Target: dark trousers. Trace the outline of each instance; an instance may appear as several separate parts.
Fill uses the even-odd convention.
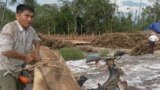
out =
[[[154,53],[155,42],[153,41],[149,41],[149,53]]]
[[[24,84],[20,82],[20,81],[10,74],[7,74],[5,77],[4,74],[6,71],[7,70],[0,70],[0,90],[23,90],[25,86]]]

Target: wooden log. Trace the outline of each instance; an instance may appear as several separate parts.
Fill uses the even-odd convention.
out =
[[[46,59],[50,60],[49,62],[41,66],[37,67],[35,67],[34,72],[35,70],[34,75],[34,79],[33,90],[81,90],[73,75],[65,63],[63,59],[58,52],[50,50],[49,48],[45,47],[41,47],[40,50],[40,54],[42,61],[46,60]]]

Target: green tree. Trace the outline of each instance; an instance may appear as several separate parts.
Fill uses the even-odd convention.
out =
[[[84,17],[83,17],[85,21],[83,22],[85,22],[85,26],[84,26],[86,30],[87,33],[93,33],[98,34],[99,32],[103,32],[101,33],[108,31],[106,30],[111,30],[112,28],[111,23],[112,25],[112,17],[115,11],[114,5],[110,3],[110,0],[89,0],[84,3],[86,3],[85,6]]]
[[[64,6],[60,7],[59,17],[60,15],[60,21],[59,26],[61,26],[61,30],[63,30],[63,32],[69,35],[69,34],[74,33],[74,15],[72,11],[71,4],[71,2],[67,1],[63,1],[63,5]]]
[[[74,0],[70,1],[66,0],[59,0],[60,4],[61,5],[51,4],[41,5],[37,4],[36,0],[23,0],[24,2],[23,3],[27,4],[35,8],[35,14],[36,12],[34,23],[33,21],[33,26],[41,32],[49,34],[90,34],[92,33],[97,34],[101,34],[107,32],[116,32],[133,31],[134,29],[141,28],[145,27],[148,23],[152,22],[155,18],[155,16],[160,16],[159,3],[156,2],[158,0],[155,0],[155,5],[148,7],[144,8],[144,10],[142,13],[142,18],[138,18],[138,24],[137,21],[133,23],[133,18],[132,13],[128,13],[118,12],[118,8],[116,4],[115,3],[111,3],[111,0]],[[13,18],[12,15],[6,17],[6,15],[10,15],[5,13],[3,20],[0,20],[4,22],[3,23],[7,22],[7,18],[11,20]],[[16,0],[11,0],[12,5],[16,2],[18,1]],[[3,10],[1,7],[2,13],[3,11],[9,13],[10,13],[5,7],[6,11],[4,11],[4,7]],[[159,17],[156,17],[156,20],[160,19]]]
[[[7,6],[8,0],[6,0],[6,1],[3,5],[1,1],[1,9],[3,7],[4,8],[2,14],[1,18],[0,29],[1,29],[4,21],[4,17]]]
[[[36,14],[35,19],[33,25],[35,28],[44,33],[52,34],[55,33],[56,24],[56,20],[55,19],[58,13],[58,6],[56,5],[42,5],[44,6],[39,6],[35,8]]]
[[[5,1],[7,2],[0,2],[0,12],[2,12],[1,16],[0,14],[0,20],[1,18],[0,23],[0,30],[1,30],[3,25],[8,22],[15,19],[15,16],[13,12],[7,8],[8,0]]]
[[[151,1],[151,0],[148,1],[153,2],[155,3],[151,6],[148,6],[144,8],[143,7],[143,11],[141,15],[142,17],[137,25],[140,29],[142,29],[146,28],[149,24],[153,22],[158,21],[160,20],[160,17],[158,17],[160,14],[160,3],[159,5],[160,1],[156,0]]]

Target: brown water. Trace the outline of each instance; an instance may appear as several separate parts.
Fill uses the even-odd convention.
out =
[[[128,83],[130,89],[128,90],[160,90],[160,54],[158,53],[153,54],[155,55],[150,54],[141,56],[133,56],[125,55],[119,60],[114,61],[116,62],[117,66],[121,67],[124,72],[125,72],[126,76],[123,76],[122,79],[126,80]],[[107,79],[109,75],[109,73],[106,66],[105,67],[104,62],[101,62],[101,64],[99,67],[95,67],[93,64],[93,63],[87,65],[83,67],[85,59],[81,62],[79,61],[82,70],[82,68],[83,68],[82,72],[86,72],[87,73],[86,75],[89,79],[84,85],[85,88],[87,89],[91,88],[95,88],[97,87],[97,83],[99,83],[103,84]],[[77,65],[77,70],[76,70],[72,72],[78,71],[78,67]],[[72,65],[68,65],[71,66],[69,67],[73,69]],[[81,73],[81,70],[80,71]]]

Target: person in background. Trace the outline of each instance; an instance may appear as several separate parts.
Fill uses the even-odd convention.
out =
[[[151,32],[151,34],[148,39],[149,41],[149,48],[150,52],[148,52],[153,54],[154,52],[154,48],[156,43],[159,39],[155,32]]]
[[[21,67],[23,64],[33,62],[31,61],[36,61],[40,60],[39,50],[40,48],[40,39],[37,35],[34,29],[31,25],[33,20],[34,14],[34,9],[24,4],[21,4],[17,6],[16,11],[16,20],[8,23],[3,27],[1,32],[0,35],[0,75],[0,90],[23,90],[23,86],[21,89],[21,85],[18,80],[18,74],[21,72],[17,72]],[[34,46],[34,58],[33,55],[29,54],[33,48]]]

